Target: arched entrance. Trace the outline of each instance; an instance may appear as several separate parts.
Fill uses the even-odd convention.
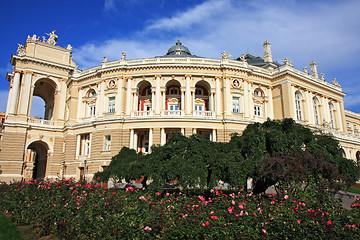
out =
[[[54,105],[55,99],[56,85],[52,80],[48,79],[41,79],[37,81],[36,82],[34,88],[33,97],[35,96],[39,97],[44,101],[45,105],[44,113],[42,118],[45,120],[51,120],[53,119]],[[34,107],[38,107],[36,106],[31,106]]]
[[[48,153],[49,150],[48,146],[45,142],[41,141],[35,141],[28,146],[26,153],[25,160],[24,173],[25,179],[33,178],[34,179],[44,179],[46,175],[46,169]]]
[[[356,154],[356,161],[358,166],[360,166],[360,151],[357,151]]]

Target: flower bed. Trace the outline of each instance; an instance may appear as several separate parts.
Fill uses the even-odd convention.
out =
[[[168,239],[217,239],[221,238],[232,239],[355,239],[360,238],[360,200],[356,199],[353,205],[354,209],[350,211],[343,210],[337,204],[325,191],[320,199],[318,194],[309,192],[295,199],[287,195],[278,199],[275,195],[262,196],[254,196],[242,190],[227,194],[219,189],[213,189],[203,194],[175,192],[153,192],[129,188],[125,190],[115,189],[101,189],[100,184],[86,183],[78,183],[71,180],[64,180],[55,182],[43,182],[31,181],[0,185],[0,209],[9,216],[11,220],[19,224],[32,225],[38,230],[39,235],[53,234],[61,239],[153,239],[157,238]]]

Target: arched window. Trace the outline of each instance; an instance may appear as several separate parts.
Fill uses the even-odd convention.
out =
[[[301,120],[303,120],[302,111],[302,105],[301,100],[302,102],[302,97],[300,93],[301,92],[296,92],[295,95],[295,100],[296,114],[297,120],[303,121]]]
[[[335,128],[335,116],[334,112],[335,114],[335,109],[333,104],[331,103],[329,103],[330,117],[330,126],[331,128]]]
[[[258,88],[254,90],[254,95],[258,97],[264,97],[263,91],[260,89]]]
[[[315,97],[313,98],[313,102],[314,118],[315,124],[318,125],[320,124],[319,106],[319,102],[317,98]]]
[[[87,105],[87,114],[86,114],[88,117],[95,116],[96,112],[96,91],[94,89],[90,89],[86,94],[87,100],[86,99]]]

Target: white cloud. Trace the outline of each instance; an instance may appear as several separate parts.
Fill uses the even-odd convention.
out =
[[[147,27],[147,31],[156,29],[163,30],[174,30],[178,31],[180,29],[188,28],[194,24],[205,21],[208,19],[218,15],[217,13],[221,12],[228,4],[230,0],[210,0],[202,3],[187,11],[174,14],[176,16],[163,18],[153,22],[150,26]]]
[[[324,1],[318,2],[285,1],[277,0],[272,1],[258,0],[248,2],[225,0],[209,0],[183,12],[174,13],[174,17],[166,17],[155,20],[150,20],[150,24],[144,27],[142,32],[138,32],[123,39],[113,39],[98,43],[87,44],[74,50],[74,59],[79,63],[80,67],[87,67],[93,64],[98,65],[101,61],[104,55],[115,59],[121,57],[121,51],[125,50],[130,58],[137,58],[152,57],[164,53],[173,43],[174,39],[180,38],[184,45],[188,46],[192,53],[200,56],[220,58],[220,51],[226,50],[235,57],[248,50],[257,55],[263,55],[262,42],[266,40],[270,41],[272,45],[272,51],[274,59],[280,61],[285,57],[289,58],[297,68],[301,69],[313,60],[317,61],[319,70],[324,72],[335,67],[343,67],[347,61],[339,61],[339,57],[343,59],[352,60],[360,55],[360,46],[358,42],[360,31],[359,25],[360,15],[356,13],[360,6],[360,1],[347,0],[339,2],[333,0],[330,4]],[[106,0],[105,5],[110,8],[118,1],[125,2],[120,0]]]
[[[280,0],[259,0],[247,1],[225,0],[208,0],[182,12],[167,12],[163,18],[143,20],[145,24],[142,31],[127,35],[126,39],[111,39],[98,43],[90,43],[74,49],[74,59],[82,68],[86,68],[100,65],[105,54],[110,60],[116,60],[121,58],[121,52],[126,51],[128,59],[144,58],[164,55],[169,47],[173,45],[178,38],[195,55],[212,58],[220,58],[223,50],[227,51],[235,58],[246,52],[261,56],[263,55],[262,41],[269,40],[272,46],[273,60],[281,62],[284,57],[288,57],[293,63],[296,68],[301,69],[312,61],[316,61],[318,65],[318,72],[324,72],[328,81],[336,77],[342,86],[358,85],[360,71],[353,71],[353,77],[344,76],[345,79],[337,75],[352,65],[352,69],[360,69],[360,46],[358,42],[360,34],[360,15],[358,11],[360,7],[360,1],[354,0],[332,1],[306,1],[294,0],[290,1]],[[113,6],[117,2],[127,2],[119,0],[108,0],[108,6]],[[351,100],[356,93],[349,92],[346,101]],[[347,102],[347,106],[353,105]]]

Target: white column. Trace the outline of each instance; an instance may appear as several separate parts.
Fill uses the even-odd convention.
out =
[[[134,129],[130,129],[130,144],[129,148],[132,149],[134,149]]]
[[[123,79],[121,78],[122,79],[118,79],[117,88],[117,93],[115,97],[115,114],[120,116],[123,105],[122,101],[123,99]]]
[[[183,128],[181,128],[181,134],[185,136],[185,129]]]
[[[78,100],[77,115],[77,122],[79,122],[79,119],[84,117],[84,110],[82,98],[83,94],[83,90],[81,87],[79,90],[78,96]]]
[[[253,92],[253,87],[252,83],[249,83],[248,86],[248,102],[250,107],[249,110],[249,114],[250,118],[254,118],[255,117],[254,114],[254,107]]]
[[[89,148],[89,153],[88,157],[92,156],[91,155],[91,151],[92,141],[92,133],[90,133],[89,136],[89,143],[90,141]]]
[[[243,81],[243,85],[244,93],[242,101],[242,104],[244,116],[245,118],[249,118],[251,116],[251,112],[254,110],[249,108],[252,106],[250,106],[249,101],[250,97],[249,96],[248,83],[247,81]]]
[[[325,120],[328,124],[330,121],[329,107],[327,99],[323,96],[321,98],[322,104],[323,120],[324,122]]]
[[[310,124],[314,124],[314,117],[313,108],[312,99],[310,95],[309,91],[305,91],[306,110],[307,111],[303,111],[307,114],[307,119]]]
[[[26,76],[25,74],[22,90],[22,95],[20,107],[20,114],[27,115],[28,111],[29,101],[31,88],[32,78],[32,73],[26,73]]]
[[[81,139],[81,135],[77,135],[77,139],[76,150],[76,158],[78,158],[80,154],[80,149]]]
[[[272,87],[269,87],[268,90],[268,116],[270,119],[274,119],[273,103],[272,91]]]
[[[20,83],[20,72],[15,72],[14,78],[12,86],[12,94],[10,103],[9,112],[15,114],[16,103],[18,102],[19,89]]]
[[[132,81],[130,77],[127,81],[128,81],[127,86],[127,90],[126,88],[127,93],[126,98],[126,114],[128,117],[131,113],[132,103],[132,91],[131,93]]]
[[[197,134],[197,129],[195,128],[193,128],[193,134]]]
[[[295,120],[297,120],[296,110],[295,97],[295,88],[293,84],[291,84],[291,88],[290,95],[291,93],[290,100],[290,110],[292,110],[292,116],[294,117],[291,117]],[[294,107],[291,107],[292,106]]]
[[[185,99],[186,97],[185,101],[185,105],[186,115],[190,115],[192,111],[191,112],[192,107],[191,102],[191,80],[190,82],[191,78],[191,75],[187,75],[185,76],[186,78],[186,84],[185,88],[186,86]]]
[[[212,132],[212,141],[215,142],[217,141],[216,134],[216,129],[213,129]]]
[[[134,149],[137,153],[138,151],[138,135],[135,131],[134,134],[134,144],[133,142],[134,146]]]
[[[160,115],[161,101],[161,89],[160,91],[161,83],[161,77],[160,75],[156,75],[155,78],[156,78],[155,95],[156,100],[155,101],[155,113],[156,115]]]
[[[216,100],[215,103],[216,101],[216,114],[217,116],[221,116],[221,111],[220,107],[221,101],[221,94],[220,83],[220,79],[218,78],[214,79],[216,80],[215,96]]]
[[[340,103],[338,100],[336,103],[336,107],[335,105],[338,121],[338,125],[339,131],[341,131],[342,133],[343,129],[343,124],[341,110]]]
[[[151,128],[149,128],[149,141],[148,139],[149,143],[149,153],[151,153],[151,148],[153,144],[153,129]]]
[[[183,91],[181,91],[181,110],[184,111],[185,109],[185,92]]]
[[[165,145],[166,141],[166,136],[165,129],[163,128],[161,128],[160,137],[161,146]]]
[[[192,103],[191,106],[192,104],[191,113],[195,110],[195,92],[191,92],[192,96]]]
[[[231,107],[229,107],[229,105],[231,101],[230,84],[230,79],[226,77],[223,80],[224,85],[223,88],[225,93],[224,96],[224,108],[225,106],[224,113],[224,117],[228,115],[230,115],[231,111],[230,112]]]
[[[132,111],[138,111],[138,107],[139,103],[138,102],[138,94],[137,93],[133,93],[133,98],[134,102]]]
[[[66,99],[66,89],[67,89],[65,81],[67,80],[63,79],[63,81],[59,82],[60,87],[61,86],[58,93],[58,106],[54,106],[54,109],[57,108],[58,115],[58,119],[62,119],[65,120]]]
[[[155,99],[156,99],[155,95],[155,91],[152,91],[151,102],[151,106],[152,112],[154,112],[156,108]]]
[[[166,106],[166,92],[162,92],[161,94],[162,98],[161,105],[159,105],[159,108],[161,106],[161,110],[165,110],[166,109],[165,104]]]
[[[209,110],[207,110],[213,112],[214,111],[213,107],[214,109],[213,104],[214,93],[210,93],[209,100]]]
[[[100,84],[99,99],[99,116],[103,116],[104,110],[105,100],[104,102],[105,94],[104,96],[105,81],[102,81]]]

